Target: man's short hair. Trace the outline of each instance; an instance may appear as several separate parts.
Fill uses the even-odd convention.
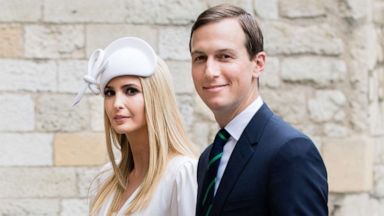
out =
[[[191,52],[191,42],[193,33],[199,28],[207,24],[216,22],[220,21],[224,19],[233,18],[237,19],[239,23],[242,28],[246,38],[245,41],[245,46],[249,55],[250,59],[253,59],[259,52],[263,51],[263,36],[260,28],[255,18],[250,14],[241,8],[239,7],[227,4],[221,4],[210,8],[206,10],[200,14],[195,22],[192,27],[190,36],[189,47]]]

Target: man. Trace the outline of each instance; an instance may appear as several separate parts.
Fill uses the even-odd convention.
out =
[[[276,116],[261,99],[258,89],[258,80],[264,68],[266,55],[263,51],[263,38],[262,33],[253,17],[242,9],[231,5],[220,5],[208,9],[201,14],[194,24],[191,31],[190,46],[192,61],[192,75],[196,91],[213,113],[217,122],[222,129],[217,137],[224,142],[218,141],[207,147],[200,157],[198,165],[198,192],[196,212],[198,216],[218,215],[222,216],[231,215],[241,216],[252,215],[279,215],[284,216],[311,215],[322,216],[328,215],[327,200],[328,194],[327,175],[325,166],[317,149],[309,138]]]

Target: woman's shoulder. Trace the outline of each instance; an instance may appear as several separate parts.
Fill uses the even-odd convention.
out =
[[[185,178],[185,176],[195,176],[197,171],[197,159],[189,156],[182,155],[179,155],[175,156],[168,162],[166,170],[166,174],[167,178],[176,179]]]

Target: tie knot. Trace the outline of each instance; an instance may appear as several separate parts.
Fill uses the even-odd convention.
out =
[[[230,138],[230,134],[224,129],[220,129],[217,134],[215,138],[215,142],[220,141],[218,142],[223,142],[225,144],[228,140]]]

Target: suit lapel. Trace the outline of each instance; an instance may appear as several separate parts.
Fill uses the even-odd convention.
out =
[[[240,137],[231,155],[225,170],[219,186],[215,196],[214,205],[213,209],[214,215],[219,215],[225,203],[228,196],[232,190],[239,177],[249,161],[254,152],[253,146],[257,144],[261,137],[263,133],[264,126],[273,114],[264,102],[264,104],[259,110],[252,118]]]
[[[196,215],[199,215],[199,213],[201,210],[202,206],[201,204],[202,200],[201,195],[202,197],[202,190],[203,184],[207,171],[209,160],[209,154],[211,150],[212,146],[211,144],[201,155],[200,159],[199,160],[199,166],[197,171],[198,173],[198,179],[197,177],[198,185],[197,200],[197,204]]]

